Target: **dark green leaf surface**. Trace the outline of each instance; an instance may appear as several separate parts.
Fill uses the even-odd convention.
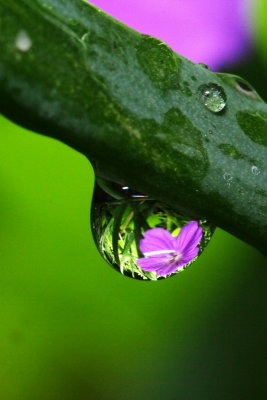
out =
[[[132,187],[157,199],[194,218],[205,218],[266,252],[267,241],[267,105],[252,91],[244,90],[245,85],[240,85],[234,76],[213,73],[201,65],[194,64],[173,52],[166,44],[154,38],[142,35],[128,28],[82,0],[34,0],[8,1],[0,0],[0,85],[1,91],[0,110],[4,115],[37,132],[59,139],[86,155],[92,163],[98,176]],[[209,83],[222,86],[227,97],[227,107],[220,113],[211,113],[200,100],[198,88]]]

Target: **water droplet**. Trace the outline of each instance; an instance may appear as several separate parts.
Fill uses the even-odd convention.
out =
[[[201,102],[211,111],[217,113],[223,110],[226,106],[226,102],[227,98],[223,88],[220,86],[214,83],[209,83],[207,84],[201,85],[198,90]]]
[[[233,79],[235,86],[235,87],[240,93],[245,95],[249,97],[254,99],[263,101],[259,95],[256,91],[251,84],[244,79],[239,77],[234,77]]]
[[[100,253],[107,262],[116,270],[127,276],[137,279],[146,280],[155,280],[165,278],[176,274],[184,269],[197,259],[209,242],[214,231],[214,227],[205,220],[199,220],[195,226],[202,229],[203,236],[199,243],[199,252],[195,257],[190,259],[186,265],[175,267],[184,254],[173,247],[170,239],[169,246],[163,245],[164,239],[161,235],[177,237],[182,227],[190,222],[190,218],[184,216],[171,209],[166,205],[133,190],[128,186],[122,186],[104,181],[99,181],[100,186],[96,184],[92,205],[92,230],[96,245]],[[141,253],[140,242],[146,233],[147,253]],[[163,264],[164,274],[156,271],[158,263]],[[146,270],[140,259],[148,261],[150,271]],[[176,271],[168,272],[173,265]],[[155,228],[162,228],[159,230],[148,231]],[[151,239],[151,231],[155,237]]]
[[[236,84],[236,88],[239,90],[244,93],[250,93],[254,91],[254,88],[246,81],[242,78],[236,78],[235,80]]]
[[[207,64],[203,63],[198,63],[199,65],[208,70],[210,70],[209,66]]]
[[[15,45],[17,49],[23,52],[25,52],[29,51],[32,46],[32,41],[30,37],[26,31],[22,30],[17,34],[15,41]]]
[[[233,176],[229,173],[225,172],[223,176],[223,179],[228,183],[226,184],[230,184],[233,179]]]
[[[255,174],[256,176],[260,174],[261,173],[260,169],[256,166],[252,166],[251,169],[251,170],[254,176]]]
[[[216,73],[217,76],[223,81],[235,89],[240,93],[243,95],[247,96],[256,100],[263,101],[263,100],[256,91],[251,84],[244,79],[238,76],[230,74],[224,73]]]

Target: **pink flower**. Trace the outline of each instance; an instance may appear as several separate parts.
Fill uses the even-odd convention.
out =
[[[233,62],[245,53],[250,42],[251,32],[249,15],[249,7],[253,4],[253,0],[148,0],[89,0],[95,5],[114,17],[142,33],[154,36],[166,42],[173,50],[195,62],[207,63],[212,69],[219,70],[224,64]]]
[[[158,276],[166,275],[174,273],[178,269],[190,263],[199,253],[199,247],[198,247],[203,235],[203,231],[196,221],[191,221],[180,229],[179,235],[175,238],[166,230],[162,228],[156,228],[150,229],[145,232],[144,237],[140,242],[140,249],[145,257],[137,259],[137,263],[141,268],[142,270],[150,272],[155,271]]]

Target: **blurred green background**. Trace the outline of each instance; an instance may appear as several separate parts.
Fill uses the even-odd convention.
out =
[[[266,259],[255,250],[221,230],[217,230],[212,241],[197,263],[176,277],[158,282],[140,282],[122,276],[107,265],[97,253],[90,232],[89,217],[94,178],[92,168],[84,157],[61,143],[26,131],[1,117],[1,191],[0,258],[1,262],[0,299],[0,399],[137,399],[174,399],[219,398],[248,398],[258,392],[260,398],[266,388],[266,368],[264,350],[266,350],[267,302],[265,291],[267,280]]]
[[[198,261],[189,269],[173,278],[156,282],[143,282],[123,277],[104,262],[96,250],[90,230],[90,205],[94,182],[93,170],[85,157],[57,141],[29,132],[0,117],[0,380],[0,399],[9,400],[140,399],[264,399],[267,395],[266,375],[267,297],[267,260],[251,247],[218,229],[208,247]],[[267,24],[262,23],[259,43],[243,63],[224,70],[240,74],[251,81],[266,100],[267,93],[265,85],[267,60],[264,54],[267,43]]]

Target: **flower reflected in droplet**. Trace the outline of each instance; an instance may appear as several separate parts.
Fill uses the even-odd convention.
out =
[[[189,264],[199,253],[199,247],[198,247],[203,235],[203,231],[196,221],[191,221],[182,227],[177,237],[175,237],[165,229],[161,228],[156,228],[150,229],[145,232],[144,237],[140,242],[140,249],[145,257],[137,259],[137,264],[145,271],[152,272],[156,272],[158,276],[168,275]]]

